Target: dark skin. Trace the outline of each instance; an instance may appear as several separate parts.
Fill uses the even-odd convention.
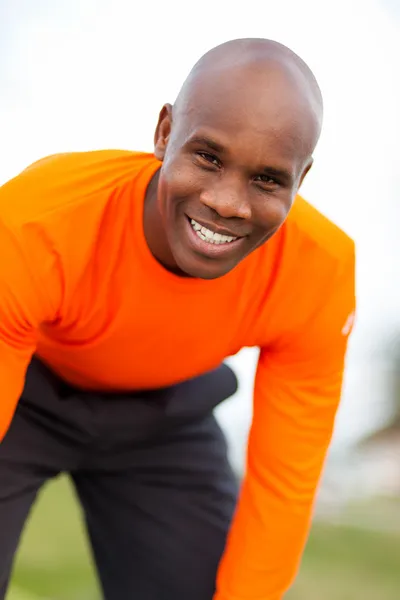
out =
[[[284,46],[267,40],[235,40],[211,50],[196,64],[184,85],[173,107],[168,103],[162,108],[155,135],[155,156],[164,163],[148,187],[144,212],[144,231],[149,248],[157,260],[169,270],[180,275],[211,280],[225,275],[250,253],[269,240],[285,221],[299,188],[313,162],[312,155],[320,133],[322,118],[322,99],[315,78],[302,60]],[[237,238],[228,243],[216,245],[200,240],[191,226],[192,220],[213,232]]]

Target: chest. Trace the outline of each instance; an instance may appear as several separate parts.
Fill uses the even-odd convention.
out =
[[[39,343],[39,352],[47,361],[76,381],[87,380],[95,385],[128,388],[143,388],[169,384],[177,380],[194,376],[217,365],[228,356],[234,354],[244,345],[251,345],[251,335],[258,308],[255,296],[244,295],[245,283],[236,277],[220,285],[190,286],[166,286],[152,278],[121,275],[98,287],[90,294],[82,295],[80,302],[72,303],[57,324],[42,328]]]

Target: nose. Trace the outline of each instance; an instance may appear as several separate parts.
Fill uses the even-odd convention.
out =
[[[248,197],[247,192],[239,187],[230,185],[231,186],[216,186],[211,189],[203,190],[200,196],[200,199],[203,204],[210,208],[223,218],[239,218],[245,220],[249,220],[252,214],[251,207]]]

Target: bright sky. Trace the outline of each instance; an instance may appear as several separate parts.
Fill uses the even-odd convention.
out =
[[[241,2],[204,0],[200,3],[171,0],[167,2],[136,2],[128,0],[1,0],[0,9],[0,183],[34,160],[52,152],[109,147],[151,150],[153,131],[162,103],[173,101],[187,72],[200,55],[214,45],[235,37],[269,37],[288,45],[308,62],[319,80],[325,100],[325,127],[315,158],[315,165],[302,190],[303,195],[350,233],[357,241],[359,308],[358,326],[353,343],[355,354],[365,354],[396,322],[400,325],[400,239],[398,233],[400,218],[400,154],[399,149],[400,107],[400,3],[396,0],[337,0],[333,3],[319,0],[266,0]]]

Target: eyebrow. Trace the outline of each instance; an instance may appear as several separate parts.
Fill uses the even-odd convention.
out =
[[[285,184],[292,184],[294,178],[292,173],[288,170],[275,167],[262,167],[260,171],[280,181]],[[197,136],[189,140],[189,144],[199,144],[203,145],[207,147],[211,150],[215,151],[222,154],[225,150],[224,146],[220,144],[212,139],[206,136]]]
[[[192,144],[198,143],[207,146],[209,149],[222,153],[225,149],[222,145],[216,142],[210,138],[206,136],[197,136],[189,140],[189,143]]]

